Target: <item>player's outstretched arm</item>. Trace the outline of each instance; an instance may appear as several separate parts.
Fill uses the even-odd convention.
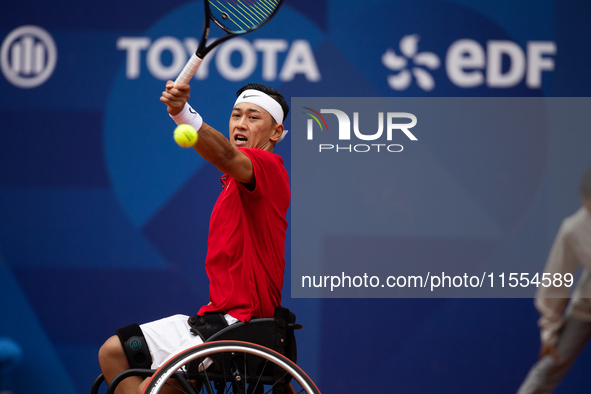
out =
[[[195,111],[191,109],[187,102],[190,97],[190,85],[186,84],[179,84],[175,85],[173,81],[167,81],[166,85],[166,89],[162,94],[160,101],[167,105],[167,111],[175,120],[177,124],[184,123],[191,124],[198,131],[199,137],[197,142],[193,147],[203,158],[213,164],[220,170],[241,183],[250,184],[255,184],[254,172],[252,163],[246,155],[231,145],[230,141],[221,133],[202,121],[201,116]]]
[[[252,163],[246,155],[231,145],[230,141],[222,134],[204,122],[199,131],[199,137],[197,142],[193,147],[203,158],[211,163],[224,173],[238,181],[245,184],[255,184],[254,170]]]

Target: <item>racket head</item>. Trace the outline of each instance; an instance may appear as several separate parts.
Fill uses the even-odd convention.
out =
[[[219,27],[227,33],[234,35],[245,34],[261,27],[275,15],[283,0],[204,0],[205,4],[206,12],[211,20]]]

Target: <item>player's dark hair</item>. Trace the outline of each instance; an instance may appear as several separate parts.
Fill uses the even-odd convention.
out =
[[[591,198],[591,167],[584,172],[584,173],[581,179],[580,187],[579,190],[581,194],[584,198]]]
[[[255,83],[251,83],[241,88],[236,94],[237,98],[239,95],[246,90],[251,89],[258,90],[268,95],[274,99],[279,103],[282,108],[284,115],[283,121],[285,120],[289,112],[289,107],[284,97],[275,89],[271,87],[261,84]]]

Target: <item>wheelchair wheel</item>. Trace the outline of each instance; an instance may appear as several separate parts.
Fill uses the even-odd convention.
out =
[[[268,393],[279,394],[305,393],[310,394],[320,394],[314,383],[295,363],[279,353],[262,346],[251,343],[236,341],[216,341],[205,343],[186,350],[175,356],[157,370],[146,385],[143,394],[160,394],[165,387],[174,386],[174,392],[183,392],[189,394],[264,394]]]

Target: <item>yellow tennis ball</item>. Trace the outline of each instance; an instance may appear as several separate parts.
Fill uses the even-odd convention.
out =
[[[191,147],[197,142],[198,136],[197,132],[194,127],[188,124],[181,124],[176,127],[174,131],[174,138],[177,144],[182,147]]]

